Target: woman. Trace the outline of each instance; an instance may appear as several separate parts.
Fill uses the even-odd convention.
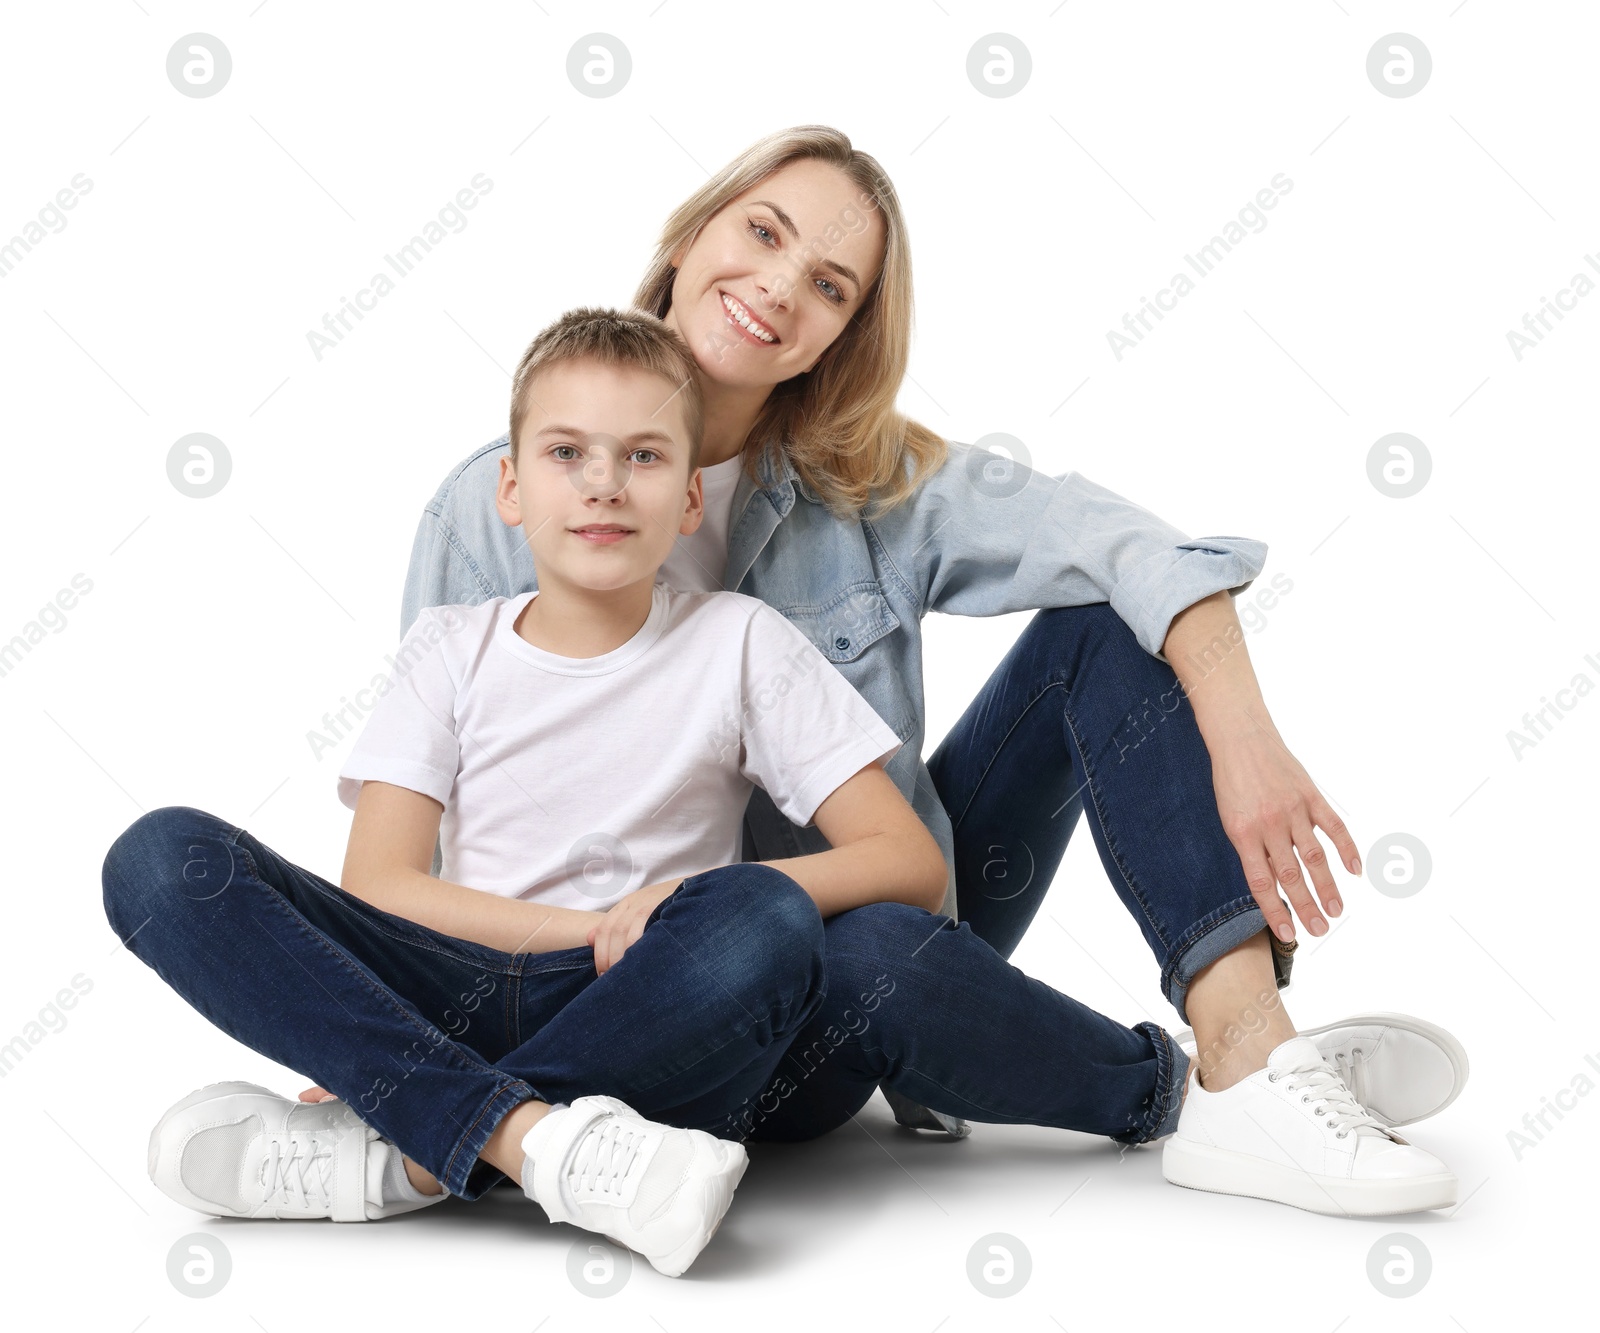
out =
[[[1315,935],[1327,927],[1296,860],[1297,850],[1329,915],[1340,906],[1313,824],[1329,833],[1353,874],[1360,867],[1353,842],[1270,724],[1228,596],[1260,572],[1266,548],[1237,537],[1194,540],[1076,474],[1056,479],[940,438],[894,411],[911,329],[910,261],[897,199],[876,163],[830,128],[806,127],[769,136],[736,159],[671,216],[635,303],[663,318],[692,348],[705,390],[704,520],[662,569],[665,580],[759,596],[795,622],[906,742],[887,769],[943,848],[950,871],[942,913],[879,902],[822,921],[827,988],[752,1096],[697,1104],[693,1123],[727,1139],[794,1140],[825,1134],[852,1116],[882,1084],[901,1122],[966,1134],[965,1119],[1063,1126],[1135,1144],[1169,1136],[1163,1170],[1174,1182],[1347,1214],[1394,1212],[1453,1203],[1456,1178],[1389,1128],[1437,1112],[1459,1092],[1466,1060],[1449,1034],[1419,1020],[1378,1014],[1298,1035],[1276,994],[1288,980],[1294,931],[1277,883]],[[1152,1022],[1126,1029],[1006,963],[1037,908],[1085,802],[1102,863],[1157,957],[1163,992],[1196,1031],[1190,1050]],[[424,514],[406,583],[403,631],[423,606],[476,602],[534,587],[525,537],[493,516],[504,437],[456,467]],[[251,889],[306,937],[354,938],[378,925],[283,865],[231,825],[192,830],[178,810],[165,827],[126,834],[106,866],[107,913],[134,950],[196,972],[183,948],[135,934],[160,889],[142,871],[194,836],[251,849]],[[1040,610],[926,767],[922,763],[921,616],[930,610],[987,615]],[[817,829],[793,827],[758,790],[746,811],[745,860],[779,859],[827,849]],[[266,1017],[240,1038],[297,1069],[326,1063],[305,1031],[285,1032]],[[583,1073],[584,1050],[566,1050],[564,1078],[670,1121],[644,1074],[624,1089]],[[607,981],[650,990],[640,968],[562,978],[598,1025]],[[489,1170],[462,1165],[454,1185],[469,1198],[488,1186]],[[474,951],[474,962],[521,978],[524,961]],[[691,1062],[687,1048],[649,1053],[658,1069]],[[454,944],[407,930],[409,947],[436,953]],[[404,1175],[424,1194],[439,1186],[408,1160]]]
[[[1075,473],[1059,479],[941,437],[895,411],[912,329],[911,266],[905,225],[894,189],[876,161],[827,126],[779,131],[748,148],[673,212],[634,300],[685,337],[702,372],[707,428],[701,457],[706,519],[662,570],[677,586],[730,589],[763,598],[797,624],[907,742],[888,769],[947,854],[946,933],[968,930],[1008,958],[1040,905],[1088,795],[1090,828],[1111,882],[1157,956],[1162,991],[1193,1029],[1208,1114],[1219,1117],[1227,1088],[1275,1096],[1279,1080],[1305,1081],[1266,1066],[1297,1033],[1275,992],[1289,982],[1296,933],[1278,886],[1314,936],[1342,906],[1316,827],[1326,832],[1352,875],[1361,868],[1353,839],[1271,723],[1229,594],[1249,586],[1266,559],[1263,543],[1229,536],[1194,539]],[[862,1106],[880,1079],[901,1123],[965,1133],[961,1118],[1059,1123],[988,1084],[937,1089],[913,1068],[912,1037],[878,1018],[872,1040],[848,1042],[753,1126],[753,1138],[806,1138],[829,1131]],[[493,515],[504,436],[457,465],[424,511],[406,581],[401,631],[423,607],[513,594],[536,586],[525,540]],[[1435,1113],[1460,1093],[1466,1054],[1448,1033],[1420,1020],[1370,1014],[1307,1034],[1391,1126]],[[982,615],[1041,609],[926,765],[919,760],[924,729],[920,618],[929,611]],[[878,904],[826,922],[830,985],[848,1001],[910,949],[924,963],[928,933],[914,909]],[[1249,1159],[1265,1151],[1242,1096],[1211,1132],[1242,1155],[1223,1169],[1181,1168],[1169,1143],[1168,1177],[1277,1198],[1303,1192],[1304,1181],[1264,1186]],[[798,855],[827,848],[815,828],[795,828],[757,790],[746,815],[746,860]],[[981,1021],[995,998],[970,976],[967,983],[962,1018]],[[817,1033],[840,1021],[830,1006],[812,1021]],[[923,1047],[940,1039],[932,1024],[917,1031]]]

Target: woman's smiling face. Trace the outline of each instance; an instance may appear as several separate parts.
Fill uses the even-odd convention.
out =
[[[809,370],[862,306],[878,276],[884,254],[884,225],[878,209],[863,205],[861,187],[837,167],[805,157],[784,165],[708,220],[685,252],[676,255],[671,307],[664,318],[688,343],[705,378],[726,387],[769,387]]]

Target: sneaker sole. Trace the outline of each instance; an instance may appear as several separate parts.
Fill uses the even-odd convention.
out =
[[[1405,1180],[1355,1181],[1316,1175],[1243,1154],[1173,1138],[1168,1140],[1163,1151],[1162,1174],[1168,1182],[1191,1189],[1275,1201],[1323,1215],[1365,1217],[1420,1212],[1456,1204],[1459,1182],[1453,1173],[1437,1174]]]
[[[1398,1127],[1411,1124],[1438,1114],[1451,1105],[1461,1093],[1469,1076],[1470,1068],[1465,1047],[1452,1033],[1437,1025],[1410,1015],[1387,1012],[1373,1012],[1359,1014],[1315,1028],[1299,1030],[1298,1035],[1313,1038],[1342,1027],[1380,1025],[1415,1034],[1428,1039],[1444,1052],[1452,1067],[1454,1082],[1449,1095],[1437,1105],[1400,1118],[1387,1118],[1371,1107],[1364,1108],[1379,1122],[1390,1127]],[[1170,1034],[1179,1045],[1196,1042],[1192,1028],[1182,1028]]]
[[[1376,1012],[1357,1015],[1352,1018],[1301,1032],[1301,1036],[1314,1037],[1340,1027],[1358,1025],[1381,1025],[1423,1036],[1444,1051],[1452,1067],[1454,1082],[1449,1095],[1435,1106],[1404,1117],[1390,1120],[1367,1108],[1374,1118],[1392,1127],[1407,1125],[1436,1115],[1451,1105],[1461,1093],[1469,1076],[1470,1070],[1467,1054],[1461,1042],[1446,1029],[1415,1016],[1386,1012]]]
[[[701,1196],[706,1215],[714,1220],[704,1236],[694,1236],[666,1254],[658,1257],[646,1256],[657,1271],[668,1277],[680,1277],[715,1235],[731,1204],[734,1192],[750,1162],[741,1145],[732,1145],[740,1147],[737,1161],[701,1182]]]

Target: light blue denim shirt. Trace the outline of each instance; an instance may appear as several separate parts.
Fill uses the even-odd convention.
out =
[[[1161,651],[1171,621],[1180,611],[1216,591],[1246,589],[1265,564],[1266,544],[1241,537],[1189,538],[1159,517],[1074,472],[1052,477],[967,444],[950,442],[947,462],[898,507],[881,517],[836,520],[800,478],[780,448],[760,453],[761,485],[742,473],[732,503],[725,588],[763,599],[798,627],[904,742],[886,770],[942,848],[949,874],[942,912],[956,918],[953,830],[922,757],[925,723],[921,620],[930,611],[977,616],[1108,601],[1147,651],[1166,660]],[[401,634],[424,607],[518,595],[538,586],[523,530],[503,524],[494,507],[500,457],[510,445],[504,434],[470,456],[450,473],[422,514],[405,583]],[[828,850],[830,845],[815,826],[796,827],[758,787],[746,810],[744,859],[771,860]]]

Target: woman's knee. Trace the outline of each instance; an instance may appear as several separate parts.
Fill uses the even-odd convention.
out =
[[[1107,601],[1078,606],[1050,608],[1041,611],[1037,617],[1041,627],[1055,639],[1071,643],[1087,656],[1102,656],[1133,661],[1144,659],[1158,666],[1163,665],[1140,644],[1134,630]]]

